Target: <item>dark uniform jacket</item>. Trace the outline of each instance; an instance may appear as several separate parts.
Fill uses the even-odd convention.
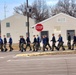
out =
[[[49,38],[48,37],[44,38],[46,39],[46,43],[49,43]]]
[[[0,44],[3,44],[3,41],[1,37],[0,40]]]
[[[9,38],[9,44],[12,44],[12,38]]]
[[[76,36],[73,37],[73,42],[76,42]]]
[[[4,39],[4,44],[6,44],[7,43],[7,39],[5,37]]]
[[[53,36],[51,41],[54,42],[56,42],[55,36]]]
[[[43,43],[44,45],[48,42],[46,42],[46,38],[43,38]]]
[[[59,37],[58,41],[60,42],[64,42],[63,41],[62,37]]]
[[[36,43],[37,41],[37,39],[35,37],[33,43]]]
[[[30,39],[31,38],[27,37],[26,42],[29,43],[30,43]]]
[[[21,43],[26,44],[26,43],[24,38],[20,38],[20,45]]]
[[[71,41],[71,36],[69,34],[68,38],[68,41]]]

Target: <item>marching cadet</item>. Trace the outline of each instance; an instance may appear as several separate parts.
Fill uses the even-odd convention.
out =
[[[0,48],[2,53],[4,51],[3,46],[3,41],[1,37],[0,35]]]
[[[52,41],[51,39],[52,43],[52,51],[54,51],[54,46],[56,50],[60,50],[56,47],[55,43],[56,45],[56,40],[54,34],[52,34]]]
[[[44,35],[42,36],[43,44],[43,51],[45,51],[46,45],[46,40]]]
[[[68,34],[68,39],[67,37],[68,43],[67,41],[68,49],[71,49],[71,37],[69,32]]]
[[[62,49],[65,50],[64,46],[63,45],[64,41],[63,43],[63,39],[60,33],[59,36],[58,43],[59,41],[58,46],[59,50],[62,46]]]
[[[4,43],[4,48],[5,52],[9,49],[6,48],[7,42],[7,40],[5,34],[4,36],[4,40],[3,45]]]
[[[23,50],[26,51],[26,49],[24,49],[24,44],[26,44],[25,40],[23,36],[20,36],[20,43],[19,41],[20,45],[19,43],[20,47],[20,51],[23,52]]]
[[[22,36],[20,36],[19,45],[19,51],[21,51],[21,41],[20,41]]]
[[[72,50],[74,50],[74,45],[76,45],[76,36],[74,35],[73,39]]]
[[[37,34],[37,50],[41,49],[40,45],[41,39]]]
[[[37,45],[37,40],[35,35],[32,37],[34,37],[33,44],[33,51],[35,51],[36,50],[37,52],[37,47],[36,49]]]
[[[43,46],[43,50],[44,52],[46,48],[47,50],[49,49],[45,46],[47,46],[47,41],[45,35],[42,36]]]
[[[46,46],[50,46],[49,47],[51,51],[51,47],[49,43],[49,39],[47,35],[45,35],[46,42]]]
[[[9,36],[9,45],[10,51],[9,49],[10,53],[13,49],[12,46],[13,41],[11,36]]]
[[[30,43],[31,43],[30,40],[29,36],[27,34],[26,37],[26,48],[24,49],[27,49],[27,47],[30,47],[30,52],[32,49]]]

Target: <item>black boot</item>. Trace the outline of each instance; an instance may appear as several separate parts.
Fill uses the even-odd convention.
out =
[[[8,49],[6,47],[5,51],[6,53]]]

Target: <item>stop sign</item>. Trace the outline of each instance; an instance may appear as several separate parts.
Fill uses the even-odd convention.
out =
[[[43,25],[41,24],[37,24],[35,27],[36,30],[38,31],[42,31],[43,29]]]

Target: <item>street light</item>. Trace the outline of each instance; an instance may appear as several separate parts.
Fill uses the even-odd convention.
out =
[[[27,33],[29,37],[29,11],[28,0],[26,0],[27,4],[27,23],[26,21],[27,27]]]

